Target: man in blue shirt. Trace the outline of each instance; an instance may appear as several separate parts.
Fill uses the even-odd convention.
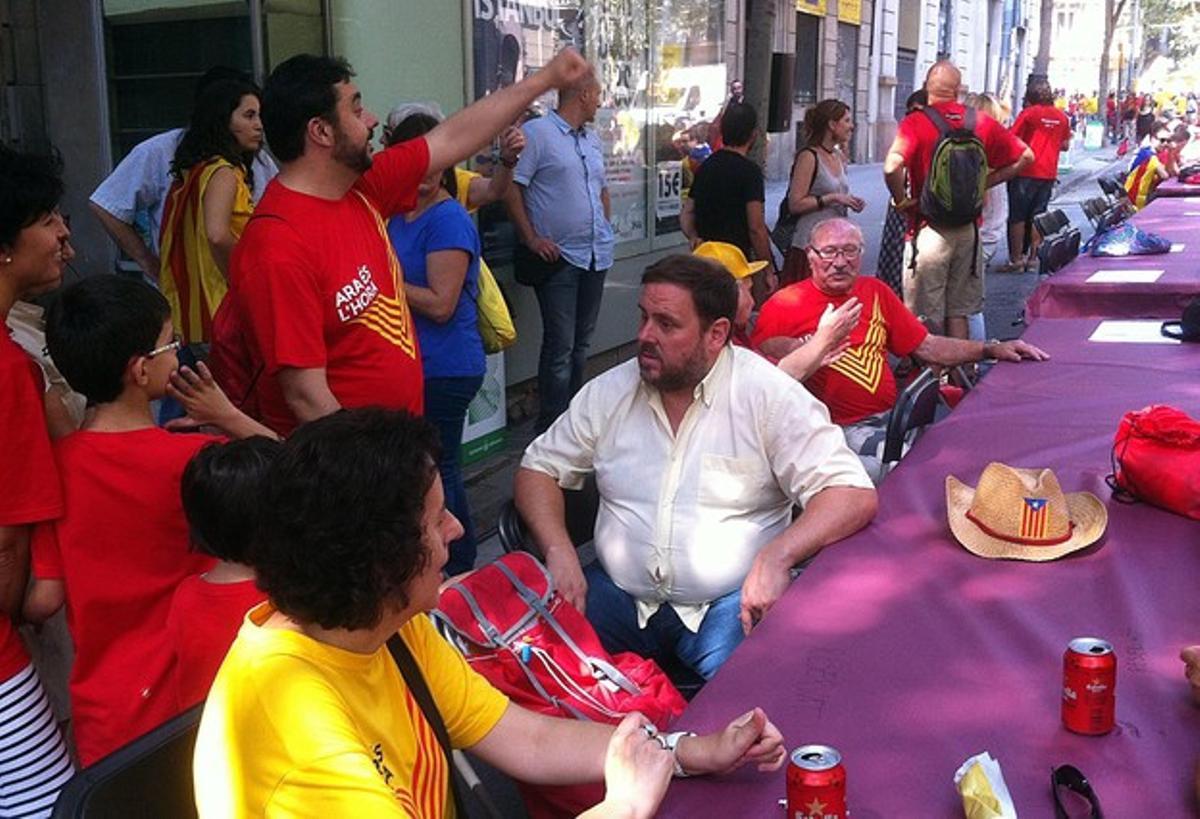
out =
[[[605,276],[613,261],[614,234],[609,221],[610,205],[600,140],[586,125],[594,119],[600,101],[601,85],[592,73],[574,86],[561,91],[557,109],[523,126],[527,144],[516,166],[508,200],[510,214],[521,240],[541,269],[535,289],[544,326],[538,373],[540,408],[537,429],[542,432],[562,413],[582,384],[588,348],[598,317]]]

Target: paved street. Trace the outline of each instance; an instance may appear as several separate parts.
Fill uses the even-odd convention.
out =
[[[481,536],[479,563],[487,562],[500,554],[499,543],[493,533],[501,507],[511,495],[512,479],[524,448],[533,436],[532,421],[510,427],[507,445],[502,452],[466,469],[466,481],[476,530]],[[1018,337],[1024,329],[1020,322],[1025,301],[1038,284],[1038,273],[997,273],[988,273],[985,315],[988,335],[1004,339]],[[1114,151],[1109,148],[1098,152],[1078,153],[1072,172],[1061,175],[1052,206],[1062,208],[1087,240],[1091,231],[1079,203],[1101,193],[1094,179],[1115,163]],[[852,191],[866,199],[868,204],[863,213],[855,217],[864,230],[866,271],[871,272],[877,257],[888,195],[883,180],[881,164],[853,165],[848,172]],[[781,181],[767,184],[766,213],[772,223],[787,184]],[[1002,250],[995,263],[1001,264],[1006,260]]]

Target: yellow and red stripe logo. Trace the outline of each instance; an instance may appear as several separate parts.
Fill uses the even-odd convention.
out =
[[[1046,535],[1048,520],[1047,500],[1043,498],[1031,498],[1025,497],[1022,511],[1020,525],[1019,537],[1023,539],[1043,539]]]

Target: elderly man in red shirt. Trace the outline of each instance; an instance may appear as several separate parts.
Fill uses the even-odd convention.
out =
[[[762,307],[750,339],[753,348],[776,360],[803,346],[816,331],[823,314],[831,306],[836,309],[853,298],[863,304],[857,326],[850,332],[848,348],[837,360],[816,370],[804,383],[808,390],[828,407],[833,422],[842,426],[850,448],[858,454],[869,474],[877,482],[881,477],[879,455],[889,415],[897,396],[897,386],[887,360],[887,353],[901,357],[911,355],[928,363],[947,366],[990,359],[1013,361],[1048,359],[1046,352],[1021,340],[980,342],[956,339],[930,333],[885,283],[874,277],[860,277],[863,239],[860,229],[847,219],[830,219],[814,228],[807,250],[812,277],[779,290]]]
[[[982,309],[984,291],[983,280],[982,247],[978,234],[978,222],[954,225],[937,224],[918,207],[941,134],[934,118],[939,116],[951,130],[968,126],[966,108],[956,101],[962,75],[952,63],[941,60],[930,69],[925,82],[929,103],[924,109],[911,113],[902,120],[884,164],[885,179],[895,208],[910,217],[910,227],[904,267],[905,304],[932,330],[960,339],[968,338],[968,317]],[[1008,181],[1034,159],[1031,150],[986,114],[975,113],[974,134],[982,144],[988,165],[987,188]],[[906,179],[911,186],[912,196],[906,195]]]

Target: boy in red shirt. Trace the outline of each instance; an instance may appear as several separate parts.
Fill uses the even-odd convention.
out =
[[[1072,133],[1067,117],[1055,107],[1053,93],[1047,81],[1030,82],[1025,99],[1026,105],[1011,128],[1012,135],[1027,144],[1033,152],[1033,162],[1022,170],[1008,184],[1009,217],[1008,232],[1009,264],[1000,270],[1014,270],[1030,267],[1036,260],[1041,237],[1033,229],[1033,218],[1048,209],[1058,170],[1059,153],[1069,149]]]
[[[260,510],[262,480],[282,444],[266,437],[253,437],[244,440],[206,446],[193,457],[182,474],[181,497],[195,549],[219,561],[210,571],[186,578],[176,590],[165,622],[175,651],[174,688],[178,709],[183,710],[203,701],[247,611],[266,598],[257,585],[254,570],[249,564],[249,553]]]
[[[23,608],[27,620],[41,622],[66,604],[68,625],[77,649],[69,683],[75,740],[80,762],[86,767],[177,714],[178,710],[168,685],[173,656],[164,625],[171,596],[182,579],[213,566],[211,557],[191,553],[179,492],[181,471],[198,449],[218,439],[210,435],[172,433],[156,426],[150,403],[166,394],[177,365],[178,337],[174,335],[168,303],[156,289],[142,282],[114,276],[96,276],[66,288],[48,310],[46,334],[49,352],[72,388],[86,396],[94,411],[80,430],[55,442],[54,455],[63,484],[65,512],[59,520],[37,525],[32,542],[33,581]],[[242,436],[269,432],[225,403],[226,411],[217,419],[229,434]]]

